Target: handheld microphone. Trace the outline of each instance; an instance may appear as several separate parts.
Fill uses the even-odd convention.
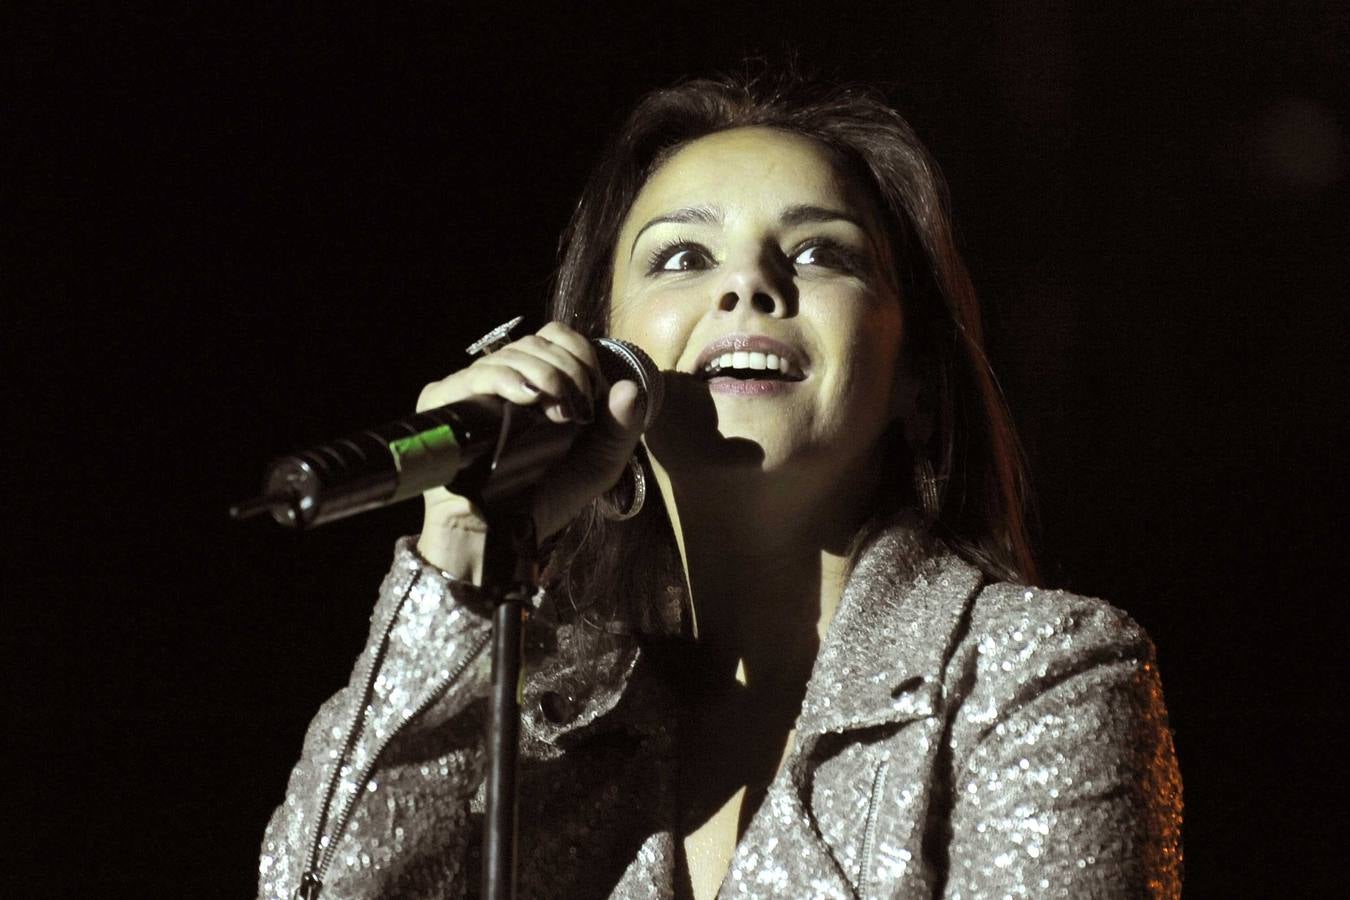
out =
[[[537,407],[515,405],[496,397],[475,397],[418,413],[273,461],[265,470],[262,494],[230,508],[231,517],[242,520],[268,511],[277,523],[294,528],[308,528],[408,499],[441,485],[489,510],[516,501],[569,449],[581,429],[576,423],[553,423]],[[651,358],[635,344],[608,338],[594,340],[602,372],[611,383],[624,379],[636,381],[644,430],[658,415],[664,394],[662,376]]]

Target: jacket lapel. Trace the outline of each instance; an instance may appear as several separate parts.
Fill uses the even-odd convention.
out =
[[[913,564],[908,532],[893,531],[879,538],[864,554],[851,577],[812,674],[797,725],[797,746],[739,849],[723,892],[749,881],[751,895],[778,896],[769,882],[779,878],[796,887],[809,886],[813,897],[855,897],[915,872],[920,852],[922,810],[910,807],[927,802],[900,780],[893,786],[885,775],[892,770],[890,743],[861,745],[847,736],[860,730],[900,725],[939,715],[942,709],[942,672],[965,615],[983,580],[980,572],[952,555]],[[855,818],[843,797],[851,795],[847,786],[861,782],[873,786],[863,815]],[[832,735],[831,744],[849,748],[848,758],[835,760],[834,769],[822,770],[823,740]],[[866,831],[843,852],[824,836]],[[912,735],[911,757],[930,745],[925,735]],[[837,806],[816,809],[812,796],[833,797]],[[888,863],[880,868],[893,877],[882,877],[875,862],[884,855]],[[817,792],[817,778],[829,779]]]
[[[805,737],[899,723],[933,715],[940,709],[942,672],[969,605],[983,583],[981,572],[953,555],[943,555],[914,564],[908,532],[892,531],[877,539],[859,561],[849,581],[810,678],[798,723],[799,745]]]

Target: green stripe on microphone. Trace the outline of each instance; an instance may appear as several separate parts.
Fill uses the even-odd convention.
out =
[[[443,425],[391,441],[388,446],[399,474],[398,488],[388,502],[397,502],[420,494],[430,489],[444,485],[453,478],[459,458],[457,438],[449,425]]]

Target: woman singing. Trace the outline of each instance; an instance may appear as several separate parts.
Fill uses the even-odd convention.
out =
[[[519,891],[522,897],[1178,897],[1181,786],[1150,640],[1125,614],[1100,601],[1037,588],[1022,516],[1022,478],[1015,437],[983,352],[977,303],[954,241],[937,168],[897,113],[861,93],[767,83],[697,81],[651,95],[637,107],[592,176],[568,229],[549,324],[424,388],[419,409],[485,394],[541,408],[555,421],[588,423],[576,445],[539,486],[533,521],[549,556],[544,589],[528,624],[520,771]],[[427,493],[422,535],[400,542],[373,617],[373,633],[348,686],[321,708],[264,841],[259,892],[266,897],[458,897],[478,891],[489,622],[476,586],[486,526],[470,502],[441,489]],[[641,439],[635,385],[604,383],[590,339],[605,334],[639,344],[666,374],[665,409]]]

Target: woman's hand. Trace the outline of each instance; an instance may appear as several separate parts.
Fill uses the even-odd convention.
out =
[[[576,422],[585,425],[569,452],[537,486],[534,510],[536,532],[540,541],[563,528],[588,502],[617,483],[640,435],[641,419],[637,406],[637,385],[625,379],[610,387],[600,371],[594,347],[588,339],[561,323],[549,322],[535,334],[513,342],[441,380],[426,385],[418,398],[417,411],[440,407],[473,396],[495,396],[521,406],[540,405],[548,419],[559,423]],[[441,487],[425,492],[424,522],[417,549],[428,561],[459,578],[479,580],[486,527],[483,515],[468,500]]]

